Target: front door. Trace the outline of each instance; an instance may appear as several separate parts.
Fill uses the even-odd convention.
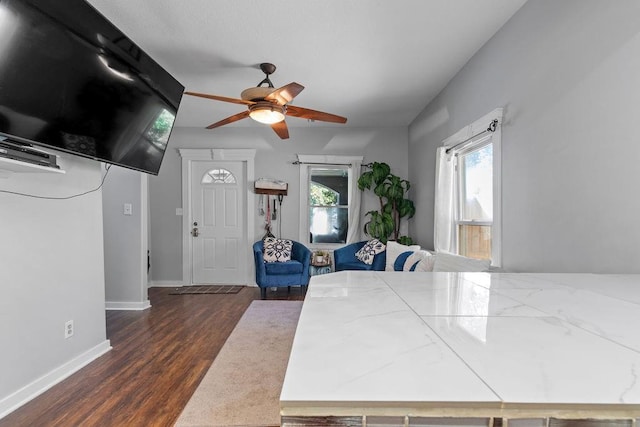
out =
[[[193,284],[245,284],[247,275],[247,267],[244,254],[246,253],[245,220],[245,176],[243,162],[203,161],[195,161],[192,168],[191,208],[192,272]]]

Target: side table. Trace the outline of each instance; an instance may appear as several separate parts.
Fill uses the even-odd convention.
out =
[[[331,273],[332,269],[331,262],[321,264],[317,264],[313,262],[312,262],[310,266],[310,274],[311,276],[324,274]]]

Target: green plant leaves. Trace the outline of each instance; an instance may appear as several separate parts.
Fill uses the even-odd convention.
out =
[[[375,162],[370,166],[371,170],[365,172],[359,177],[358,182],[358,187],[362,192],[366,189],[371,189],[372,185],[374,189],[382,184],[390,174],[390,167],[385,163],[381,163]]]
[[[375,162],[372,166],[373,181],[378,185],[385,181],[385,180],[390,174],[390,168],[388,164]]]
[[[408,246],[413,244],[413,240],[410,237],[406,236],[400,236],[397,240],[397,242],[403,245],[407,245]]]
[[[358,187],[362,192],[366,189],[370,189],[372,184],[373,184],[373,173],[372,171],[369,171],[365,172],[359,177],[358,182]]]
[[[364,225],[364,229],[365,233],[385,243],[390,235],[394,232],[395,223],[391,214],[383,213],[376,211],[368,211],[365,216],[370,216],[370,220]]]
[[[402,199],[398,204],[397,207],[400,217],[404,217],[411,218],[415,215],[415,208],[414,203],[410,200],[406,199]]]
[[[392,235],[395,240],[403,239],[412,243],[412,238],[405,236],[399,236],[400,222],[403,217],[409,219],[415,215],[415,207],[413,202],[405,197],[410,188],[410,182],[390,173],[390,166],[385,163],[375,162],[370,166],[371,170],[362,173],[358,181],[358,187],[361,191],[372,189],[374,193],[380,200],[381,211],[370,211],[365,214],[371,218],[364,226],[365,233],[384,242]]]

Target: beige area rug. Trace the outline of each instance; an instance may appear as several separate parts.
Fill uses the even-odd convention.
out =
[[[267,301],[259,300],[253,302],[245,312],[214,361],[212,365],[186,406],[175,425],[179,427],[230,426],[280,426],[279,399],[291,348],[302,305],[302,301]]]

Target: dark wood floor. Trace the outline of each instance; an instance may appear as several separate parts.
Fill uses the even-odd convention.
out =
[[[0,427],[31,426],[172,426],[243,313],[252,301],[261,297],[258,288],[249,287],[234,295],[169,295],[171,288],[151,288],[148,293],[153,308],[143,311],[107,311],[107,336],[114,348],[108,353],[1,420]],[[283,299],[300,300],[304,298],[299,287],[292,287],[290,293],[284,288],[268,292],[267,299]]]

